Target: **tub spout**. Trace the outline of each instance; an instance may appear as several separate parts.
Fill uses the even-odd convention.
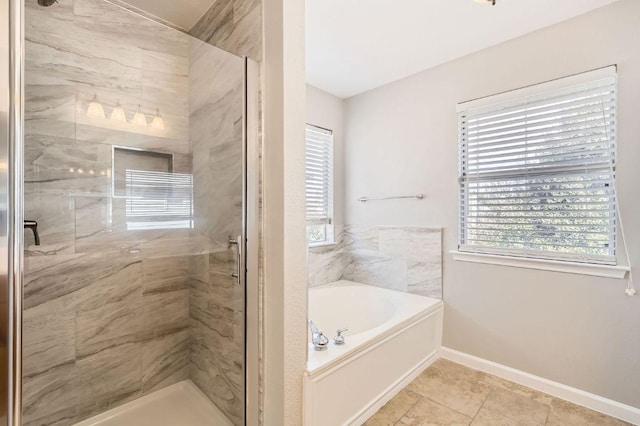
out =
[[[325,336],[324,336],[323,332],[319,330],[313,322],[309,319],[309,326],[311,330],[312,334],[312,342],[316,351],[323,351],[327,349],[329,343],[329,339]]]

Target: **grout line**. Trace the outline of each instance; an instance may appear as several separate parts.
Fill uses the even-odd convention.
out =
[[[477,416],[486,403],[488,399],[490,394],[494,391],[494,387],[492,386],[488,386],[490,390],[485,397],[482,403],[473,417],[471,423],[475,420]]]
[[[546,426],[548,423],[551,412],[552,407],[553,403],[553,400],[557,398],[553,397],[552,396],[551,401],[548,407],[549,407],[549,412],[548,410],[547,415],[545,419],[544,425]]]
[[[472,417],[466,414],[452,408],[442,403],[436,401],[432,399],[427,397],[422,397],[425,399],[437,405],[441,406],[450,410],[467,418],[473,419]]]
[[[394,426],[399,424],[400,422],[412,408],[416,406],[421,400],[425,398],[421,395],[417,393],[415,394],[420,396],[419,397],[414,404],[411,405],[398,419],[394,424]]]

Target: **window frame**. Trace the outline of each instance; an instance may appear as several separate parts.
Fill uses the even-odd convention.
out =
[[[328,133],[329,139],[328,170],[329,179],[327,184],[328,204],[328,223],[322,224],[309,224],[307,219],[306,227],[307,235],[307,245],[310,247],[315,247],[331,245],[335,244],[335,230],[334,217],[335,217],[334,206],[334,130],[311,123],[306,123],[305,126],[305,213],[307,206],[306,176],[307,158],[306,154],[307,148],[307,133],[310,128],[315,129],[318,131]],[[324,229],[325,240],[309,241],[309,228],[313,226],[322,226]]]
[[[616,247],[619,231],[615,185],[616,176],[615,169],[615,158],[617,147],[617,137],[613,136],[613,155],[614,161],[611,165],[611,173],[613,186],[610,197],[610,203],[614,203],[612,208],[613,214],[612,242],[613,242],[612,254],[607,256],[608,260],[598,259],[599,255],[582,255],[574,253],[563,256],[560,252],[550,251],[537,251],[530,248],[521,249],[501,248],[478,245],[470,246],[465,244],[465,231],[469,218],[467,207],[470,198],[464,185],[470,181],[464,180],[463,167],[463,160],[467,158],[463,153],[463,138],[460,133],[463,129],[459,129],[458,140],[459,144],[458,163],[459,167],[458,204],[458,251],[454,253],[454,259],[460,260],[484,263],[501,264],[500,259],[516,259],[507,262],[508,266],[522,266],[529,261],[535,262],[534,269],[545,269],[545,265],[554,270],[559,270],[555,263],[592,265],[609,267],[617,265],[618,251]],[[471,110],[480,110],[492,112],[498,111],[510,103],[516,104],[526,98],[533,96],[540,96],[546,93],[608,78],[613,78],[617,93],[617,75],[615,66],[611,66],[571,76],[469,101],[457,105],[458,117]],[[614,109],[614,123],[613,134],[617,135],[617,103]],[[503,178],[514,177],[505,172]],[[551,174],[546,176],[555,176]]]

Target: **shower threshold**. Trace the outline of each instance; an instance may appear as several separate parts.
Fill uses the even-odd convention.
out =
[[[73,425],[76,426],[207,426],[232,426],[232,424],[218,408],[188,379],[157,391]]]

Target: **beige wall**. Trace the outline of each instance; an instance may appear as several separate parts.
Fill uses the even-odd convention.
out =
[[[305,105],[304,30],[304,2],[297,0],[265,0],[263,4],[263,45],[264,53],[263,76],[263,215],[264,290],[263,305],[263,354],[264,425],[296,426],[302,424],[302,378],[306,367],[307,325],[306,249],[304,195],[304,145],[299,142],[304,140]]]
[[[623,293],[627,282],[620,280],[457,262],[447,253],[457,247],[457,150],[456,103],[616,63],[619,67],[618,192],[632,264],[640,265],[640,203],[638,195],[640,152],[640,24],[640,0],[623,0],[612,5],[465,57],[346,100],[346,173],[345,214],[347,223],[444,227],[444,298],[446,303],[444,345],[474,355],[631,405],[640,406],[640,297],[630,298]],[[424,202],[399,205],[395,203],[362,204],[355,201],[362,194],[409,194],[422,191],[428,196]]]

